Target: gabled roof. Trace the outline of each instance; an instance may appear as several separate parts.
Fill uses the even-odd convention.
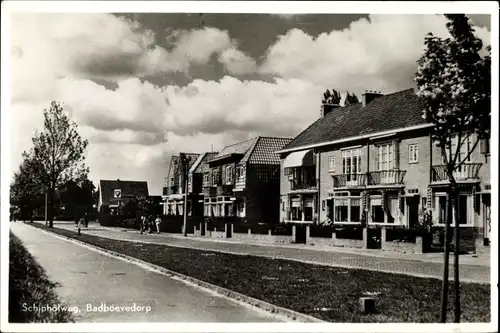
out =
[[[147,181],[134,181],[122,180],[116,179],[118,180],[99,180],[99,191],[101,192],[102,204],[109,205],[114,198],[114,190],[120,189],[122,198],[131,196],[138,197],[148,197],[149,195]]]
[[[213,158],[219,153],[215,152],[208,152],[203,154],[199,157],[197,162],[200,162],[196,165],[195,163],[192,168],[192,172],[197,173],[203,173],[205,166],[208,165],[208,161],[209,161]]]
[[[416,95],[413,89],[405,90],[381,96],[375,99],[363,107],[361,103],[354,104],[350,106],[337,108],[333,110],[324,117],[317,120],[297,136],[281,150],[288,150],[353,137],[374,133],[426,124],[425,120],[422,117],[422,111],[424,107],[423,100]]]
[[[280,158],[275,152],[281,149],[292,141],[292,138],[265,137],[258,137],[258,139],[252,147],[248,151],[239,163],[239,164],[243,164],[248,162],[250,164],[280,164]]]
[[[258,139],[258,137],[252,139],[244,141],[231,145],[224,147],[221,152],[218,153],[215,157],[210,160],[213,161],[221,159],[228,157],[232,155],[245,155],[250,148],[255,144]]]
[[[180,160],[180,155],[176,155],[171,157],[170,167],[169,168],[168,177],[173,177],[177,176],[180,170],[181,165]],[[200,155],[201,154],[193,153],[185,153],[186,157],[189,158],[189,166],[187,167],[191,168],[192,166],[197,160]]]

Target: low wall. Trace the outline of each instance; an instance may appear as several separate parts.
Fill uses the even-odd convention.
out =
[[[364,240],[351,239],[335,238],[334,241],[334,246],[339,247],[359,248],[366,248],[366,241]]]
[[[329,238],[325,237],[309,237],[307,243],[311,245],[322,246],[335,246],[335,239],[332,237]]]

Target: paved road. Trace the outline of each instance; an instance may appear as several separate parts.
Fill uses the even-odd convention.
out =
[[[287,247],[263,244],[246,244],[228,241],[224,242],[216,241],[203,241],[193,237],[180,237],[168,234],[162,234],[140,235],[137,230],[101,227],[98,223],[91,223],[88,229],[82,229],[84,233],[115,239],[149,243],[153,243],[207,250],[212,250],[224,252],[290,259],[335,266],[359,268],[412,275],[442,278],[442,254],[418,255],[385,252],[380,254],[370,255],[365,252],[358,253],[354,251],[336,250],[322,251],[309,249],[305,246],[299,246]],[[462,257],[460,267],[461,281],[469,282],[490,283],[490,266],[484,264],[484,260],[478,264],[470,264],[477,260],[469,257]],[[75,223],[61,222],[55,222],[55,227],[75,230]],[[454,262],[450,259],[451,268]]]
[[[12,232],[21,239],[29,251],[46,270],[51,279],[62,284],[56,291],[69,306],[78,306],[81,312],[77,316],[77,322],[278,322],[283,319],[215,295],[185,284],[162,274],[146,270],[136,265],[104,255],[81,246],[61,239],[21,223],[10,223]],[[103,301],[106,305],[125,306],[135,304],[145,306],[151,306],[150,312],[107,313],[87,311],[87,303],[98,307]]]

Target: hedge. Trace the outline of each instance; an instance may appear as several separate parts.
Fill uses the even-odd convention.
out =
[[[335,231],[336,233],[336,238],[344,239],[348,239],[363,240],[363,227],[343,226],[345,227],[337,227]]]
[[[60,285],[50,281],[44,269],[36,261],[23,245],[21,241],[14,235],[10,232],[9,271],[9,307],[8,314],[9,322],[14,323],[59,323],[74,322],[73,313],[61,307],[65,306],[53,290]],[[55,311],[26,311],[27,307],[30,307],[34,305],[44,305],[54,307],[62,306]]]
[[[330,226],[326,226],[314,225],[314,224],[310,226],[310,235],[311,237],[328,238],[332,238],[332,236],[334,232],[334,228]]]

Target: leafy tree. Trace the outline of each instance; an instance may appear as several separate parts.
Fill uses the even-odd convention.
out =
[[[19,210],[22,220],[30,219],[35,208],[43,206],[43,195],[42,190],[33,175],[36,170],[37,166],[33,158],[27,153],[23,151],[23,160],[17,172],[15,172],[10,188],[10,202],[11,206],[15,207],[14,210]]]
[[[424,119],[435,125],[432,130],[432,139],[440,149],[447,177],[449,181],[447,207],[448,214],[445,223],[445,247],[441,313],[441,321],[446,322],[448,295],[449,231],[453,212],[455,219],[455,258],[454,262],[455,284],[455,322],[460,322],[459,255],[459,221],[462,217],[458,215],[456,181],[454,172],[461,169],[481,139],[489,139],[490,134],[491,102],[491,63],[490,48],[487,49],[488,54],[483,57],[480,55],[483,45],[481,40],[475,36],[473,27],[467,16],[460,14],[445,15],[448,20],[447,27],[451,37],[445,39],[436,37],[429,33],[425,40],[424,54],[418,61],[418,68],[414,79],[418,87],[418,95],[424,99],[425,107],[423,114]],[[465,155],[460,153],[463,146],[468,144],[471,139],[475,142]]]
[[[346,106],[354,104],[359,103],[359,99],[358,98],[354,93],[350,94],[351,93],[347,92],[345,103],[345,107]]]
[[[85,167],[83,154],[88,144],[88,140],[82,140],[77,130],[77,126],[65,113],[60,102],[52,101],[49,109],[44,109],[44,126],[42,131],[36,133],[32,139],[33,147],[29,154],[34,161],[37,167],[33,172],[32,178],[35,178],[48,194],[48,216],[49,226],[53,227],[55,195],[56,190],[71,179],[78,179],[84,177],[88,174],[88,168]]]
[[[337,105],[340,104],[341,98],[341,96],[339,92],[334,89],[333,88],[331,92],[327,89],[325,93],[323,94],[323,98],[322,103],[325,104],[333,104]]]
[[[95,187],[93,183],[85,177],[74,180],[72,179],[63,184],[60,190],[58,190],[58,199],[57,201],[65,207],[65,215],[76,217],[85,212],[90,213],[93,209]]]

